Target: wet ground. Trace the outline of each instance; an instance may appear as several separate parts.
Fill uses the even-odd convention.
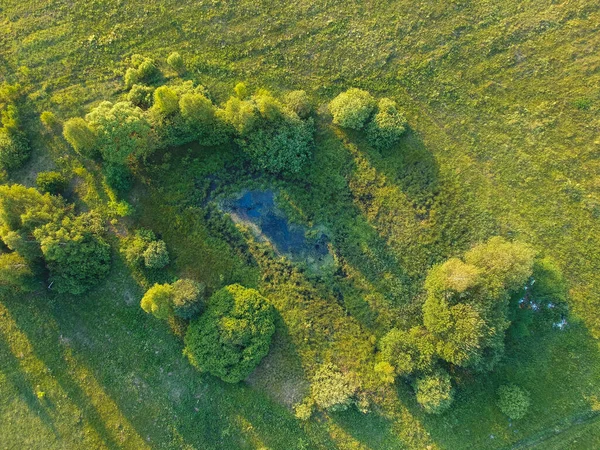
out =
[[[284,213],[278,209],[275,203],[275,196],[274,191],[244,191],[239,197],[223,202],[222,207],[232,218],[236,222],[250,225],[259,237],[266,239],[272,244],[276,252],[287,256],[295,260],[304,260],[310,264],[329,262],[331,256],[328,249],[328,240],[326,235],[320,231],[312,230],[298,224],[290,223]],[[311,231],[309,235],[314,236],[307,239],[307,231]]]

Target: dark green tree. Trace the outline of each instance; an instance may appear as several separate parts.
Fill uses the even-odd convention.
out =
[[[200,313],[204,306],[204,301],[205,285],[190,279],[181,279],[173,283],[173,298],[172,302],[174,315],[184,319],[191,319]]]
[[[46,266],[50,272],[49,280],[53,290],[60,293],[67,293],[75,295],[82,294],[94,286],[108,274],[110,267],[110,247],[101,236],[103,228],[100,218],[92,214],[84,214],[76,217],[66,217],[59,221],[49,223],[35,230],[34,235],[40,244]]]
[[[517,420],[525,416],[530,405],[530,397],[528,392],[514,385],[502,385],[497,392],[498,397],[497,404],[500,410],[510,418],[510,419]]]
[[[268,352],[272,336],[275,330],[273,309],[266,299],[253,289],[249,289],[236,284],[228,286],[218,291],[209,299],[207,309],[200,317],[192,321],[186,333],[184,354],[188,357],[192,365],[202,372],[208,372],[227,382],[233,383],[241,381],[249,375]]]

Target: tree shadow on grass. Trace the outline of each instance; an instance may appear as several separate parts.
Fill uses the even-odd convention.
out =
[[[69,367],[68,361],[65,359],[66,341],[61,342],[62,335],[58,336],[53,328],[54,322],[51,318],[53,313],[46,305],[38,302],[34,305],[30,304],[26,305],[15,301],[11,301],[4,303],[19,329],[27,338],[37,359],[41,361],[70,401],[83,413],[81,418],[92,427],[108,448],[119,448],[119,444],[114,438],[106,427],[105,422],[96,407],[90,403],[88,396],[73,375],[73,367]]]
[[[14,355],[4,339],[0,338],[0,358],[2,361],[2,366],[1,371],[4,375],[7,382],[18,392],[19,396],[26,404],[31,411],[41,419],[44,424],[48,427],[57,438],[60,438],[60,433],[56,428],[51,414],[47,409],[54,410],[55,406],[48,398],[38,398],[35,392],[37,389],[30,380],[30,376],[23,372],[18,358]]]

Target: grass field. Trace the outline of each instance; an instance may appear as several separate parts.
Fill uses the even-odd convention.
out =
[[[110,278],[85,298],[64,298],[40,293],[29,298],[0,300],[0,449],[161,448],[377,449],[416,448],[479,449],[497,448],[592,449],[600,447],[600,348],[600,252],[600,5],[587,1],[390,1],[350,2],[271,1],[203,2],[164,0],[153,2],[98,0],[86,2],[5,0],[0,7],[0,81],[17,79],[29,86],[27,128],[35,150],[32,159],[13,179],[32,186],[36,172],[57,166],[71,171],[78,166],[66,142],[43,131],[37,116],[48,109],[63,119],[84,113],[97,101],[122,96],[123,59],[136,52],[157,58],[168,77],[174,77],[163,61],[173,49],[183,53],[190,68],[187,76],[207,86],[222,101],[238,81],[274,90],[305,89],[320,106],[351,85],[394,98],[404,108],[411,129],[398,152],[374,152],[359,135],[339,131],[321,113],[312,169],[302,182],[226,175],[235,159],[226,150],[192,149],[156,155],[157,167],[141,175],[129,199],[138,210],[134,219],[160,233],[175,257],[172,272],[199,278],[212,288],[237,281],[269,293],[279,312],[278,332],[270,355],[245,384],[231,386],[194,371],[181,354],[182,344],[164,324],[143,313],[137,304],[149,281],[128,270],[116,254]],[[496,233],[526,240],[557,260],[569,280],[572,316],[568,329],[536,334],[510,345],[500,369],[484,379],[462,381],[453,409],[440,417],[428,416],[417,406],[409,386],[401,384],[367,415],[354,410],[297,421],[289,407],[306,389],[305,377],[320,352],[338,352],[351,363],[357,354],[369,361],[369,347],[344,349],[343,340],[379,336],[420,307],[423,277],[427,268]],[[257,185],[277,189],[281,206],[297,222],[324,227],[346,275],[264,277],[284,264],[259,250],[248,236],[228,226],[206,204],[206,174],[220,175],[219,196]],[[299,292],[310,292],[312,301],[342,326],[326,349],[304,343],[303,317],[296,309]],[[525,418],[511,424],[495,406],[495,389],[508,381],[530,390],[533,406]],[[99,207],[106,195],[89,181],[77,189],[81,206]],[[355,250],[369,248],[369,258]]]

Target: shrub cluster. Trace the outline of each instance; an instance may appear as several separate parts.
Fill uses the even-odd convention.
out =
[[[41,193],[37,190],[19,185],[7,186],[3,184],[0,188],[0,237],[6,246],[25,260],[32,268],[43,262],[49,274],[49,283],[52,289],[60,293],[80,294],[90,289],[108,274],[111,258],[110,247],[102,237],[104,227],[100,218],[92,213],[74,215],[71,208],[67,207],[62,198]]]

